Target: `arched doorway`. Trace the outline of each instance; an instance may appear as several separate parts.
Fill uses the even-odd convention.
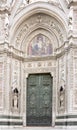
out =
[[[51,126],[52,124],[52,83],[53,79],[49,73],[43,73],[41,74],[31,74],[28,76],[27,83],[27,113],[26,111],[27,115],[27,126]]]
[[[64,47],[65,46],[66,36],[67,35],[66,30],[66,24],[65,20],[56,13],[60,11],[55,12],[51,11],[52,8],[49,9],[49,5],[48,7],[46,3],[46,9],[42,7],[38,8],[33,8],[33,10],[26,12],[26,7],[22,12],[23,15],[20,14],[20,17],[16,18],[18,21],[15,25],[13,25],[15,30],[13,31],[15,32],[11,38],[11,44],[16,47],[15,48],[17,51],[18,49],[17,55],[20,54],[20,58],[22,61],[21,66],[21,70],[23,82],[21,82],[22,89],[21,92],[21,97],[22,95],[21,101],[22,103],[21,108],[23,115],[23,125],[26,126],[52,126],[50,125],[54,126],[55,124],[55,120],[57,108],[57,105],[58,101],[56,100],[57,96],[55,93],[57,94],[57,89],[61,77],[59,71],[59,62],[58,57],[59,59],[61,55],[59,55],[59,54]],[[53,74],[53,92],[52,91],[52,84],[50,84],[51,88],[49,96],[50,98],[48,99],[46,99],[48,97],[46,96],[45,96],[45,100],[46,100],[48,100],[50,103],[49,107],[51,110],[49,114],[49,117],[46,116],[46,111],[44,117],[43,114],[44,110],[43,106],[41,106],[42,108],[42,115],[41,117],[40,110],[40,103],[44,100],[40,100],[40,96],[39,92],[40,90],[42,94],[44,89],[44,87],[42,91],[40,86],[39,88],[39,77],[41,83],[43,82],[41,78],[41,76],[48,76],[51,74],[47,74],[49,73]],[[28,83],[31,82],[31,77],[34,77],[33,82],[32,84],[27,84],[26,82],[28,81]],[[38,99],[36,98],[37,99],[35,102],[35,97],[38,97]],[[37,7],[38,5],[40,4],[36,3]],[[44,84],[43,87],[47,85],[45,84]],[[28,76],[28,80],[25,79],[27,79],[27,75]],[[53,98],[52,99],[52,94],[53,94]],[[25,12],[25,13],[23,12],[24,10]],[[13,37],[14,40],[12,40]],[[43,5],[44,7],[44,2]],[[52,77],[51,80],[52,82]],[[48,95],[47,93],[45,94]],[[42,105],[43,105],[43,103],[41,104]],[[23,73],[22,71],[23,69]],[[26,89],[27,87],[27,91]],[[34,90],[34,94],[33,92]],[[26,102],[27,100],[27,104]],[[31,103],[32,101],[32,105]],[[34,112],[34,116],[33,114]],[[31,117],[30,115],[31,113]]]

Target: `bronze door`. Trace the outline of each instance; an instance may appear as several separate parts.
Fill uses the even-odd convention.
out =
[[[51,126],[52,122],[52,78],[50,74],[30,74],[28,78],[27,87],[27,126]]]

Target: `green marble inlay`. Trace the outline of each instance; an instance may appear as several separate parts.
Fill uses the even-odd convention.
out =
[[[66,125],[64,126],[71,125],[77,125],[77,122],[75,121],[71,122],[56,122],[55,125],[59,126],[63,126]]]
[[[19,125],[17,126],[23,125],[23,122],[10,122],[6,121],[8,122],[0,122],[0,125]]]
[[[56,119],[64,119],[73,118],[77,118],[77,115],[67,115],[65,116],[57,116]]]
[[[22,119],[22,117],[20,116],[10,116],[4,115],[0,115],[0,120],[1,118],[4,119]]]

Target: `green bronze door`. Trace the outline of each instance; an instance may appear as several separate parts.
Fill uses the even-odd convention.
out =
[[[50,74],[30,74],[28,78],[27,91],[27,113],[26,111],[27,115],[27,126],[51,126],[52,122],[52,78]]]

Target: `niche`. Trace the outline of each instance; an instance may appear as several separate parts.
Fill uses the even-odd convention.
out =
[[[65,93],[65,90],[63,86],[61,86],[59,92],[59,107],[62,108],[64,107],[64,102],[65,98],[64,100],[65,95],[64,97]]]
[[[16,111],[14,112],[19,111],[19,92],[17,88],[15,88],[12,92],[12,110],[13,112]]]

